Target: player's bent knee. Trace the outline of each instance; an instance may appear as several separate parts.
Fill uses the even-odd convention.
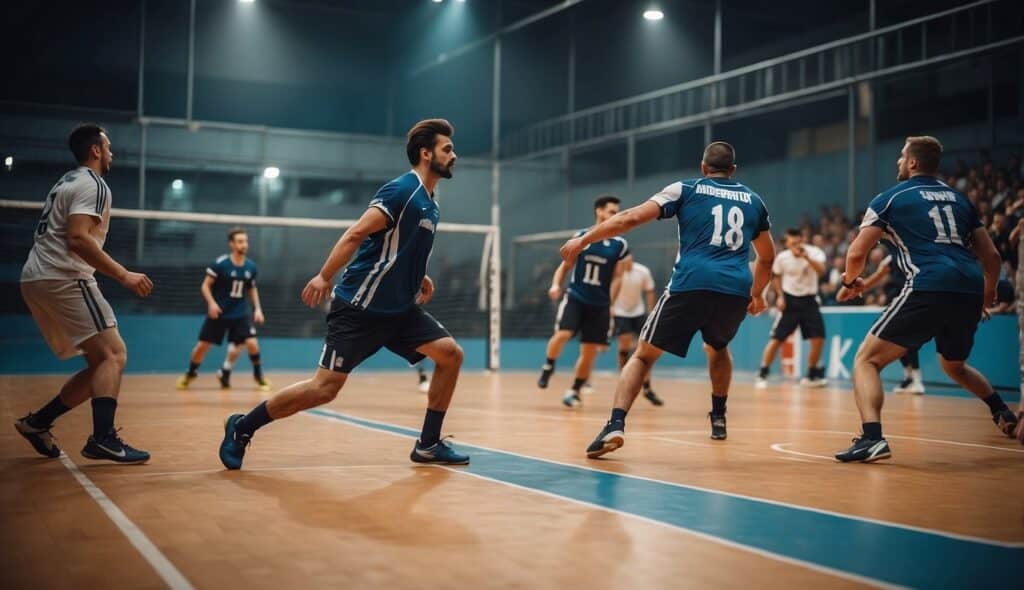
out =
[[[438,356],[433,359],[438,365],[457,367],[461,366],[464,359],[464,349],[453,340],[440,347]]]

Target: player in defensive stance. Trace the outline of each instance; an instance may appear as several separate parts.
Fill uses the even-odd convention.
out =
[[[620,375],[610,419],[587,450],[588,457],[595,458],[623,446],[626,414],[639,393],[643,381],[664,350],[685,358],[693,336],[699,331],[706,345],[711,385],[711,439],[726,439],[726,403],[732,375],[732,360],[727,347],[747,313],[757,314],[765,310],[764,291],[770,278],[775,252],[767,209],[759,196],[750,189],[731,178],[736,169],[734,149],[730,144],[718,141],[706,146],[701,163],[702,177],[671,184],[642,204],[622,212],[577,238],[568,241],[560,248],[563,259],[571,264],[588,244],[620,234],[656,219],[676,218],[680,245],[671,281],[649,315],[640,335],[640,344]],[[756,254],[755,271],[751,273],[749,262],[751,248]]]
[[[470,457],[456,451],[441,438],[441,427],[455,388],[464,353],[444,327],[420,307],[432,298],[435,286],[425,272],[440,214],[433,192],[440,178],[451,178],[456,158],[452,141],[453,127],[442,118],[418,122],[408,133],[407,156],[414,169],[382,186],[356,224],[347,230],[335,245],[319,273],[310,280],[301,294],[304,304],[316,308],[332,293],[332,278],[347,265],[338,285],[334,287],[325,340],[315,374],[309,379],[288,386],[244,415],[235,413],[227,418],[219,456],[226,469],[240,469],[246,449],[256,430],[271,422],[334,400],[353,369],[384,347],[415,364],[429,356],[436,366],[429,386],[427,409],[421,434],[409,457],[416,463],[467,464]]]
[[[631,254],[623,262],[623,271],[619,281],[620,287],[612,308],[614,320],[614,330],[618,346],[618,366],[621,371],[637,346],[639,335],[648,313],[654,306],[654,281],[651,272],[645,265],[636,262]],[[661,406],[665,403],[652,389],[649,374],[643,382],[643,396],[655,406]]]
[[[565,345],[576,333],[580,333],[580,352],[577,360],[573,385],[563,396],[563,404],[570,408],[578,407],[583,403],[579,392],[589,379],[594,362],[601,348],[608,346],[612,329],[610,310],[611,303],[618,295],[619,281],[623,268],[623,262],[629,254],[628,246],[625,240],[618,236],[589,243],[582,253],[583,259],[579,261],[562,262],[555,271],[548,294],[552,301],[561,300],[557,312],[555,330],[547,345],[547,357],[537,384],[542,389],[546,388],[555,368],[555,364]],[[599,224],[619,212],[620,199],[606,194],[597,198],[594,203],[595,224]],[[563,296],[562,285],[565,275],[572,272],[568,287]],[[581,229],[576,235],[581,236],[587,231]]]
[[[890,448],[882,432],[880,417],[884,396],[879,373],[885,366],[934,338],[942,367],[948,376],[987,404],[995,424],[1005,435],[1013,437],[1018,420],[982,374],[966,363],[974,342],[974,334],[986,306],[994,303],[1001,259],[972,203],[962,194],[936,178],[943,148],[934,136],[908,137],[898,160],[898,184],[872,199],[857,236],[848,251],[846,266],[837,300],[844,302],[863,294],[865,280],[861,277],[868,254],[883,237],[897,246],[895,261],[907,279],[898,297],[891,301],[866,336],[857,353],[853,373],[855,399],[861,416],[863,433],[850,448],[834,455],[841,462],[871,462],[891,457]]]
[[[47,343],[58,358],[65,359],[84,353],[87,366],[70,378],[52,400],[36,412],[26,415],[15,423],[16,430],[42,455],[53,458],[62,454],[50,431],[56,418],[91,398],[93,424],[92,433],[81,452],[86,458],[107,460],[119,463],[143,463],[151,457],[148,452],[131,447],[120,438],[114,424],[122,376],[127,360],[126,346],[119,334],[113,310],[101,293],[93,274],[97,269],[140,297],[148,297],[154,285],[146,275],[128,271],[103,250],[109,227],[112,194],[103,177],[109,172],[113,159],[108,136],[103,128],[93,124],[81,124],[69,135],[69,146],[79,164],[78,168],[65,174],[50,190],[34,235],[34,243],[21,274],[21,293]]]
[[[243,345],[247,348],[252,365],[254,380],[261,391],[269,391],[272,384],[263,376],[260,351],[254,325],[263,325],[264,317],[256,284],[258,270],[254,261],[248,257],[248,236],[244,229],[237,227],[230,230],[228,234],[229,254],[220,255],[206,270],[206,276],[201,286],[201,292],[209,310],[200,331],[198,340],[191,354],[189,369],[177,382],[178,389],[186,389],[198,376],[197,371],[212,344],[219,346],[227,334],[229,344],[226,359],[216,375],[223,390],[229,388],[231,371]],[[252,302],[251,309],[246,294]]]

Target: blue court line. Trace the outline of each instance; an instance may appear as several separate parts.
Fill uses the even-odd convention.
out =
[[[1008,571],[1024,560],[1024,544],[985,540],[871,520],[792,505],[560,463],[460,442],[458,447],[472,451],[472,464],[461,469],[477,476],[675,527],[729,544],[866,583],[931,588],[998,587],[1005,585]],[[310,414],[369,429],[416,439],[416,430],[316,408]],[[835,466],[835,468],[873,469],[868,465]]]

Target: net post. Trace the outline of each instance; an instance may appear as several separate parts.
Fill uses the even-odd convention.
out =
[[[492,228],[493,241],[490,249],[489,280],[488,288],[490,305],[489,310],[488,351],[487,366],[488,370],[497,371],[500,367],[501,308],[501,285],[500,228],[496,225]]]

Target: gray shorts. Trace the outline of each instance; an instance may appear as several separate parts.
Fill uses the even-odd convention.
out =
[[[117,321],[112,309],[101,293],[95,279],[82,280],[70,279],[52,280],[48,279],[21,283],[22,296],[43,336],[53,353],[62,360],[81,354],[80,344],[102,331],[117,326]]]

